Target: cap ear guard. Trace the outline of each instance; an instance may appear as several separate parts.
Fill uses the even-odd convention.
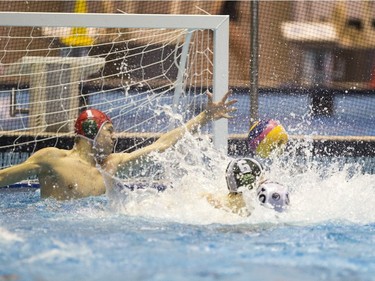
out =
[[[276,182],[266,181],[260,185],[257,189],[257,198],[262,206],[273,209],[278,212],[283,212],[287,207],[290,203],[288,188]]]
[[[99,130],[98,125],[94,120],[90,119],[87,120],[83,122],[82,123],[82,129],[84,134],[83,135],[90,139],[94,139],[96,136]]]
[[[261,164],[254,159],[250,158],[243,158],[239,159],[235,159],[230,162],[227,167],[226,171],[226,175],[227,187],[230,192],[238,192],[239,189],[244,187],[249,189],[253,189],[256,183],[259,178],[263,173],[263,168]]]

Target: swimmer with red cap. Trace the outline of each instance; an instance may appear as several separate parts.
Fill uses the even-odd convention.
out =
[[[51,147],[41,149],[34,153],[23,163],[0,170],[0,187],[9,185],[33,177],[38,177],[42,197],[51,197],[61,200],[100,195],[106,193],[106,185],[110,179],[118,170],[129,165],[152,152],[163,152],[181,139],[186,131],[195,132],[197,128],[209,122],[224,118],[231,118],[230,114],[236,110],[233,106],[236,100],[227,101],[231,93],[229,90],[219,102],[213,102],[213,95],[207,92],[208,100],[206,109],[183,125],[164,134],[156,142],[129,153],[113,153],[115,138],[113,125],[110,118],[104,113],[95,109],[88,109],[79,115],[75,124],[75,143],[72,149],[68,150]]]
[[[113,147],[115,143],[115,139],[113,136],[113,131],[114,131],[111,119],[104,113],[96,109],[89,109],[82,112],[78,117],[74,126],[74,128],[76,135],[76,143],[82,138],[92,145],[92,152],[97,162],[100,164],[104,161],[105,158],[113,152]]]
[[[111,153],[112,153],[115,140],[112,135],[113,135],[113,128],[111,119],[104,113],[98,110],[94,109],[89,109],[82,112],[78,117],[75,123],[75,127],[76,139],[83,138],[92,144],[94,154],[98,162],[100,163]],[[99,133],[104,130],[103,134]]]
[[[90,109],[82,112],[78,117],[75,123],[75,133],[84,137],[94,140],[99,132],[103,125],[107,123],[107,122],[112,123],[111,119],[104,113],[98,110],[94,109]]]

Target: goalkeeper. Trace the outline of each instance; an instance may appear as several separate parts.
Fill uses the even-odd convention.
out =
[[[61,200],[101,195],[106,192],[106,185],[110,184],[117,170],[135,163],[152,152],[163,152],[181,139],[186,131],[195,132],[201,126],[209,122],[223,118],[231,118],[230,114],[237,110],[232,106],[237,100],[227,100],[231,93],[229,90],[219,102],[213,102],[213,97],[211,93],[207,93],[208,101],[206,109],[183,125],[164,134],[154,143],[130,153],[113,153],[114,143],[115,145],[114,129],[110,118],[100,111],[93,109],[87,110],[80,114],[75,124],[76,137],[74,147],[70,150],[59,149],[54,147],[44,148],[34,153],[23,163],[0,170],[0,186],[3,187],[35,176],[38,178],[42,197],[51,197]]]

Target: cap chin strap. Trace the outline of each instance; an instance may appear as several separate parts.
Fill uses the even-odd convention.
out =
[[[105,124],[109,122],[110,121],[104,121],[98,130],[98,131],[94,139],[93,140],[93,144],[95,145],[96,144],[96,140],[101,131]]]
[[[110,121],[107,121],[103,122],[99,129],[97,134],[96,135],[94,139],[92,139],[86,136],[81,134],[78,134],[76,135],[86,140],[91,143],[93,148],[95,147],[97,142],[97,138],[102,129],[105,124],[109,122]]]
[[[77,134],[76,138],[77,137],[79,137],[84,139],[90,142],[91,143],[95,142],[94,141],[94,140],[85,136],[81,134]]]
[[[91,140],[92,142],[92,147],[94,148],[96,147],[97,139],[98,136],[106,123],[110,122],[108,121],[104,121],[106,122],[103,122],[98,131],[98,132],[93,140]],[[98,157],[94,157],[97,163],[98,161],[99,159],[100,161],[100,156],[98,159]],[[99,153],[98,155],[100,155]]]

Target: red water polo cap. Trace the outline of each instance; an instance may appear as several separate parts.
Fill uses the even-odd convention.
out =
[[[107,122],[112,122],[108,116],[104,113],[98,110],[94,109],[90,109],[83,111],[78,117],[75,123],[75,133],[86,137],[91,139],[95,139],[95,138],[103,124]]]

